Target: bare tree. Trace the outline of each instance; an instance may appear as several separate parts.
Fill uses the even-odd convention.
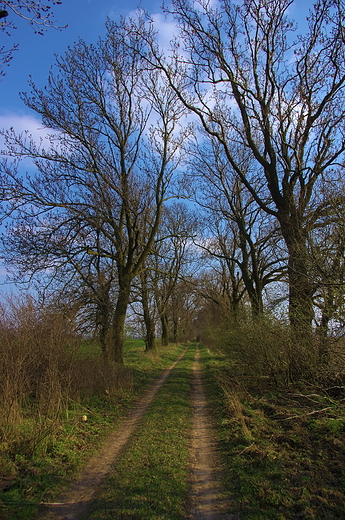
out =
[[[140,25],[141,35],[151,46],[150,62],[165,72],[170,84],[185,106],[197,116],[204,131],[219,142],[231,167],[261,209],[277,219],[288,251],[289,303],[290,321],[294,327],[310,330],[313,317],[313,296],[315,288],[309,276],[309,264],[307,240],[311,222],[315,223],[319,210],[318,197],[324,179],[335,177],[344,166],[345,136],[344,130],[345,112],[345,79],[344,0],[318,0],[312,7],[307,21],[308,27],[305,34],[297,35],[295,23],[288,18],[292,0],[248,0],[237,2],[222,0],[217,4],[201,0],[195,3],[182,0],[174,0],[171,11],[179,25],[180,32],[172,49],[173,58],[170,62],[166,53],[160,50],[156,42],[152,24]],[[254,166],[249,175],[238,160],[237,152],[239,145],[251,154]],[[252,179],[259,179],[266,184],[269,199],[262,197]]]
[[[46,89],[40,91],[32,83],[32,92],[23,96],[24,102],[41,116],[44,126],[52,130],[48,142],[37,143],[28,135],[16,135],[14,131],[6,132],[8,152],[16,161],[3,161],[3,195],[8,198],[8,209],[20,224],[38,229],[49,219],[50,243],[58,242],[60,231],[71,222],[91,236],[100,235],[101,250],[92,241],[87,245],[84,240],[79,243],[79,233],[75,232],[71,247],[79,248],[79,259],[87,255],[112,259],[115,263],[118,288],[118,296],[112,320],[112,360],[123,364],[124,325],[132,281],[140,272],[155,240],[165,199],[172,195],[169,191],[174,173],[180,161],[180,147],[184,134],[178,123],[185,110],[158,70],[150,70],[141,56],[142,40],[130,37],[125,22],[118,25],[109,21],[107,39],[90,46],[80,41],[61,58],[57,59],[57,71],[50,73]],[[35,172],[23,177],[16,163],[20,158],[30,158],[34,162]]]
[[[135,317],[134,320],[141,336],[145,342],[145,351],[152,351],[156,349],[156,338],[157,310],[154,292],[154,284],[155,274],[150,265],[150,255],[146,261],[140,274],[134,281],[132,285],[131,302],[131,311]]]
[[[161,228],[155,245],[148,259],[147,267],[148,271],[145,278],[145,283],[142,287],[142,291],[147,291],[148,287],[153,291],[157,310],[161,325],[161,337],[163,345],[168,345],[170,338],[170,329],[173,319],[172,300],[181,280],[187,275],[188,266],[191,260],[190,257],[189,246],[191,242],[195,225],[195,221],[192,214],[185,205],[177,202],[166,207],[163,215]],[[178,317],[176,316],[175,325]]]
[[[78,308],[79,325],[86,327],[89,335],[93,332],[99,340],[105,359],[112,360],[111,325],[116,300],[117,286],[116,266],[113,254],[108,256],[103,255],[105,245],[112,246],[104,241],[99,229],[92,229],[75,218],[67,219],[63,216],[60,220],[47,214],[40,222],[37,218],[34,224],[22,214],[19,221],[15,220],[2,238],[3,257],[8,267],[12,269],[12,279],[19,286],[33,286],[43,302],[54,301],[55,308]]]
[[[209,139],[205,142],[199,143],[191,149],[193,159],[190,168],[196,178],[198,198],[199,203],[206,214],[204,230],[204,240],[200,246],[221,263],[221,270],[228,272],[229,282],[232,292],[233,312],[236,316],[242,293],[239,289],[239,277],[244,285],[251,303],[253,318],[263,313],[263,290],[268,284],[278,281],[283,277],[285,269],[284,259],[276,251],[282,251],[277,246],[281,241],[281,237],[277,231],[277,225],[275,220],[261,209],[230,166],[223,152],[223,148],[217,140]],[[244,150],[238,150],[238,159],[242,164],[243,172],[250,169]],[[257,181],[255,190],[262,192]]]

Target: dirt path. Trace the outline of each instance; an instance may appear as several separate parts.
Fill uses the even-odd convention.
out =
[[[78,480],[60,497],[58,502],[42,504],[43,510],[39,518],[43,520],[74,520],[83,518],[97,489],[108,473],[111,466],[124,448],[127,442],[133,433],[145,411],[153,399],[157,392],[165,382],[171,371],[185,354],[185,350],[179,357],[162,375],[149,389],[145,391],[129,415],[120,425],[108,438],[105,445],[96,456],[91,459],[82,472]]]
[[[193,419],[192,444],[192,490],[191,503],[192,501],[191,519],[196,520],[236,520],[238,516],[227,513],[229,509],[229,505],[226,499],[222,497],[221,486],[218,480],[220,469],[220,465],[217,457],[215,436],[210,418],[207,411],[207,404],[201,368],[199,348],[198,347],[193,367],[192,382],[192,397]]]
[[[190,520],[238,520],[237,516],[225,513],[229,509],[229,505],[222,495],[218,477],[220,469],[215,446],[215,435],[207,412],[206,399],[201,368],[199,349],[197,349],[192,372],[192,408],[193,412],[192,451],[192,468]],[[101,483],[109,472],[111,466],[116,460],[124,449],[127,442],[134,432],[141,418],[158,391],[166,381],[170,373],[184,355],[186,350],[178,358],[149,389],[145,391],[129,415],[108,438],[105,445],[96,456],[91,459],[80,475],[78,480],[59,498],[58,502],[44,504],[39,519],[44,520],[74,520],[86,518],[89,507]]]

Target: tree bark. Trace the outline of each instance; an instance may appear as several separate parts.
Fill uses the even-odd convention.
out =
[[[169,343],[169,328],[168,317],[166,313],[165,313],[161,316],[162,334],[161,336],[162,340],[162,344],[163,346],[167,346]]]
[[[301,224],[293,220],[290,215],[289,219],[280,219],[281,229],[289,254],[288,267],[289,289],[289,315],[290,323],[296,332],[305,333],[312,333],[312,322],[314,317],[313,302],[314,287],[309,275],[309,271],[308,264],[309,264],[305,233]]]
[[[145,321],[146,331],[146,335],[145,342],[146,346],[145,351],[150,351],[155,350],[156,347],[155,342],[155,331],[154,320],[152,320],[150,316]]]
[[[129,303],[131,284],[131,282],[126,280],[126,281],[121,283],[119,287],[119,291],[117,303],[114,314],[112,331],[113,335],[112,342],[112,358],[115,363],[122,365],[124,364],[124,354],[125,332],[125,322],[127,310]]]
[[[146,347],[145,350],[148,351],[155,350],[155,324],[154,320],[151,315],[148,301],[147,288],[143,286],[142,293],[142,302],[144,322],[146,331],[145,342]]]
[[[109,313],[109,309],[105,306],[104,308],[102,307],[99,311],[101,314],[99,318],[99,339],[102,352],[104,358],[106,362],[111,361],[112,357],[112,333],[111,322]]]

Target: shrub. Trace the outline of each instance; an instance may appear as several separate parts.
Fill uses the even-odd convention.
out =
[[[214,331],[218,338],[218,347],[228,354],[241,374],[248,376],[254,384],[266,379],[278,386],[284,386],[302,381],[318,382],[326,369],[326,358],[320,359],[318,338],[316,334],[297,333],[291,329],[289,325],[270,317],[261,317],[254,320],[244,320],[227,328],[223,327]],[[210,333],[211,344],[205,343],[211,347],[215,346],[215,339]],[[328,367],[332,356],[327,359]]]
[[[42,448],[67,416],[70,404],[95,396],[102,396],[110,398],[124,388],[130,388],[132,384],[130,369],[106,364],[100,354],[91,353],[85,356],[81,348],[82,340],[77,328],[77,320],[73,313],[63,314],[46,307],[39,307],[32,297],[22,300],[11,299],[0,309],[0,441],[8,446],[9,452],[23,453],[27,457],[31,457],[38,448]]]

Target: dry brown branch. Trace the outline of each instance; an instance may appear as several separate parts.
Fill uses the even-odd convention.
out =
[[[320,413],[333,408],[333,406],[329,406],[319,410],[315,410],[311,412],[306,413],[304,414],[291,416],[284,419],[282,420],[289,420],[293,419],[298,418],[309,416],[318,413]]]

